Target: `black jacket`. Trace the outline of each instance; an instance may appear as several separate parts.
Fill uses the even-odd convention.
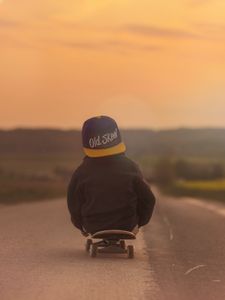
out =
[[[102,230],[112,229],[131,230],[137,225],[142,226],[148,223],[152,215],[155,202],[155,198],[149,187],[145,182],[139,169],[136,164],[125,156],[125,154],[121,154],[98,158],[93,158],[85,157],[82,163],[74,173],[69,184],[67,198],[68,206],[73,224],[79,229],[85,228],[86,232],[93,233]]]

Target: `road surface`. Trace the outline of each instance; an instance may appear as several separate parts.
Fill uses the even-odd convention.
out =
[[[225,206],[205,201],[201,201],[189,198],[177,199],[160,195],[160,200],[156,209],[151,225],[145,228],[145,237],[148,249],[150,266],[154,273],[156,282],[161,292],[160,297],[171,300],[188,300],[192,299],[199,300],[220,300],[225,299]],[[150,299],[150,293],[147,299]]]
[[[158,202],[152,222],[138,235],[138,239],[134,242],[136,249],[136,256],[134,260],[130,260],[121,255],[117,256],[103,255],[93,259],[84,250],[84,238],[70,224],[65,200],[57,200],[11,206],[0,206],[0,300],[60,299],[73,300],[99,299],[116,300],[124,299],[179,300],[201,299],[208,300],[215,299],[221,300],[225,298],[225,217],[224,208],[219,209],[214,205],[203,206],[201,202],[190,199],[176,199],[158,196]]]

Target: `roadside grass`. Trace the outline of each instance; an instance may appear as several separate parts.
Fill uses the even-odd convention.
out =
[[[0,155],[0,204],[11,204],[15,203],[36,201],[60,197],[65,197],[68,183],[73,172],[81,162],[82,158],[77,154],[72,153],[28,154],[17,155],[11,154]],[[176,196],[190,196],[223,201],[225,204],[225,178],[224,180],[202,181],[175,181],[161,187],[163,191]],[[146,178],[151,180],[154,175],[154,169],[160,159],[158,156],[131,156],[139,165]],[[191,161],[206,163],[207,159],[193,158],[186,158]],[[224,160],[221,160],[221,164],[224,164]]]
[[[80,160],[73,155],[56,155],[35,155],[13,156],[9,155],[0,157],[0,204],[11,204],[36,201],[61,197],[66,197],[67,187],[71,176],[74,170],[79,164]]]
[[[61,197],[65,197],[66,194],[67,182],[62,180],[43,180],[24,178],[18,178],[14,177],[14,178],[1,179],[0,198],[0,203],[3,204],[9,204],[7,205],[24,202],[29,202],[55,198]]]
[[[39,174],[46,174],[50,175],[54,173],[54,169],[57,167],[62,167],[68,169],[74,169],[78,165],[81,160],[81,158],[75,155],[70,153],[66,154],[54,154],[48,155],[38,154],[34,155],[30,154],[18,155],[13,154],[5,155],[0,155],[0,174],[2,169],[3,172],[21,175],[28,174],[26,175]]]
[[[221,179],[223,180],[199,181],[176,181],[170,185],[165,188],[165,191],[170,193],[176,196],[187,196],[203,198],[214,200],[217,200],[225,203],[225,179]]]

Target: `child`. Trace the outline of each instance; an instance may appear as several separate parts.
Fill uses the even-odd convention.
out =
[[[155,198],[148,185],[146,184],[138,167],[135,163],[125,156],[126,147],[122,141],[118,127],[116,123],[111,117],[104,116],[89,118],[84,124],[82,130],[83,149],[86,155],[83,160],[82,164],[76,169],[71,179],[68,189],[67,200],[72,222],[85,236],[88,233],[92,234],[98,231],[114,229],[132,231],[148,223],[152,215],[155,202]]]

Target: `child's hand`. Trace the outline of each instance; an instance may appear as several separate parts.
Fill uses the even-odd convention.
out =
[[[138,225],[136,226],[135,227],[132,231],[136,236],[139,231],[139,228]]]
[[[81,229],[81,234],[85,237],[87,237],[89,234],[86,232],[82,230]]]

